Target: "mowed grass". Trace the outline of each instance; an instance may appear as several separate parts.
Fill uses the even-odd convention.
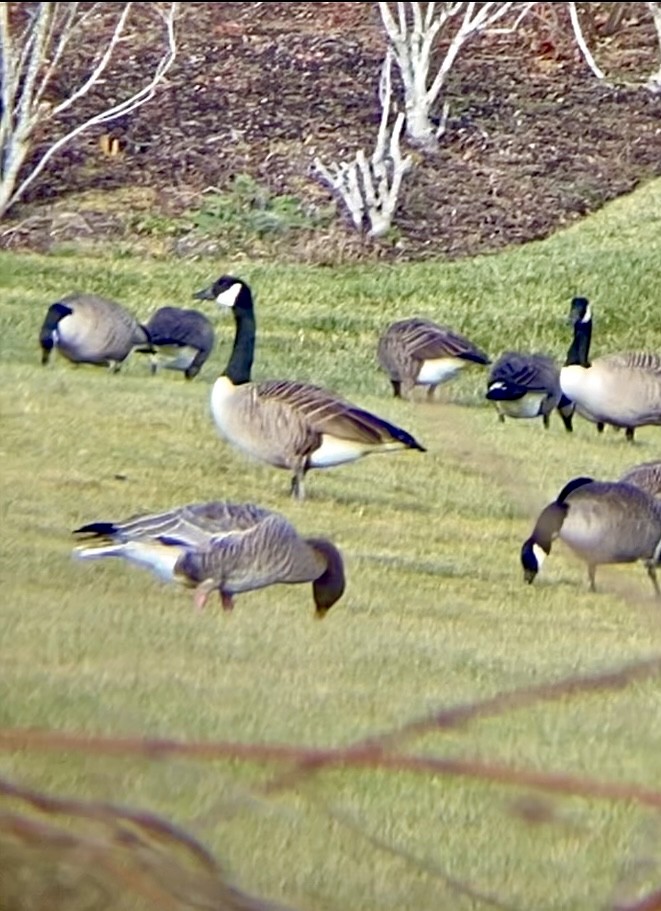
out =
[[[587,295],[595,306],[594,354],[630,347],[661,350],[661,182],[656,182],[545,242],[470,261],[328,269],[245,262],[187,262],[53,255],[0,254],[1,563],[0,725],[108,735],[337,747],[397,728],[440,708],[576,674],[596,673],[661,653],[661,609],[641,566],[601,568],[597,595],[587,592],[585,569],[559,544],[533,587],[523,585],[518,553],[539,509],[574,475],[616,478],[630,465],[661,456],[661,429],[640,429],[635,445],[578,419],[571,438],[556,415],[547,433],[539,421],[500,422],[484,400],[485,372],[468,370],[432,403],[395,401],[374,357],[378,333],[393,319],[419,313],[462,330],[496,357],[507,348],[546,350],[562,359],[571,339],[565,319],[572,295]],[[356,911],[491,907],[489,896],[514,909],[597,909],[660,885],[661,819],[636,804],[553,795],[533,817],[520,808],[530,792],[477,779],[349,767],[320,773],[267,797],[262,786],[281,769],[238,761],[195,762],[6,751],[0,754],[0,774],[50,792],[115,801],[163,814],[200,838],[245,889],[301,908]],[[151,378],[146,361],[135,355],[118,375],[57,360],[47,368],[39,365],[38,331],[48,303],[75,289],[93,291],[118,299],[143,318],[161,304],[192,305],[191,293],[224,271],[248,279],[256,295],[258,342],[253,377],[299,377],[328,386],[410,430],[429,451],[370,457],[357,464],[308,474],[306,502],[290,502],[288,474],[248,461],[217,438],[209,413],[209,390],[229,355],[234,324],[208,306],[218,330],[218,347],[195,382],[167,372]],[[348,592],[321,623],[314,621],[310,586],[277,587],[240,596],[232,616],[212,604],[199,616],[186,589],[169,588],[121,561],[81,565],[70,560],[71,530],[82,523],[208,499],[250,500],[284,512],[306,534],[327,534],[345,553]],[[661,682],[655,680],[502,713],[455,730],[405,740],[403,752],[472,759],[656,788],[661,778]]]

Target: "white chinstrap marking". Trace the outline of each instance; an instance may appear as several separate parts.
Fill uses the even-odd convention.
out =
[[[216,303],[221,307],[227,307],[232,308],[235,304],[239,294],[241,292],[242,286],[240,282],[236,282],[228,288],[219,293],[216,298]]]
[[[591,305],[587,305],[586,311],[584,315],[579,321],[581,323],[586,323],[591,321],[592,319],[591,309]]]
[[[532,548],[535,558],[537,562],[537,570],[539,571],[541,568],[547,555],[543,548],[539,545],[535,543]]]

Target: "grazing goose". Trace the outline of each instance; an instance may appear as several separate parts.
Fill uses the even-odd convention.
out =
[[[618,481],[632,484],[644,490],[652,496],[661,498],[661,461],[650,461],[633,467],[623,474]]]
[[[330,541],[322,538],[302,538],[285,517],[250,503],[209,502],[188,505],[157,514],[138,515],[121,522],[93,522],[76,529],[73,534],[88,536],[91,542],[74,548],[75,559],[88,560],[117,557],[151,570],[161,580],[195,588],[194,602],[199,611],[204,607],[211,592],[218,590],[224,610],[233,610],[233,595],[280,583],[312,583],[316,615],[321,618],[343,594],[345,587],[343,562],[340,552]]]
[[[212,415],[220,435],[249,455],[273,466],[292,472],[291,492],[294,497],[304,499],[304,476],[311,468],[326,468],[356,460],[371,453],[410,449],[426,451],[410,434],[385,420],[356,406],[323,388],[307,383],[290,380],[250,381],[254,353],[256,326],[251,289],[245,282],[232,276],[224,275],[207,288],[195,293],[197,299],[215,299],[219,305],[232,307],[236,325],[234,345],[225,371],[214,383],[211,398]]]
[[[539,353],[527,354],[510,351],[500,356],[492,368],[488,377],[486,399],[494,403],[500,420],[504,422],[506,416],[513,418],[533,418],[541,416],[545,427],[549,427],[551,411],[557,407],[567,431],[572,432],[572,418],[574,406],[561,392],[559,380],[559,369],[551,357]]]
[[[575,405],[579,414],[596,424],[600,432],[606,424],[626,429],[626,439],[633,441],[636,427],[661,424],[661,356],[653,353],[633,351],[607,355],[590,362],[589,358],[592,330],[592,316],[590,304],[586,298],[579,297],[572,300],[569,320],[573,327],[574,335],[565,363],[560,372],[560,383],[562,391]]]
[[[40,331],[39,339],[42,351],[42,364],[47,364],[54,347],[71,362],[109,366],[115,373],[132,350],[140,345],[149,348],[150,342],[148,330],[139,323],[130,312],[116,302],[91,294],[77,293],[62,298],[49,307]]]
[[[629,483],[619,482],[600,482],[584,476],[568,482],[556,499],[541,511],[531,535],[522,546],[521,557],[525,582],[532,583],[546,557],[551,551],[553,541],[558,537],[587,564],[590,589],[595,592],[595,575],[597,565],[635,562],[643,560],[657,596],[661,595],[655,571],[661,554],[661,504],[643,490]]]
[[[389,375],[395,398],[409,395],[415,385],[427,386],[427,397],[431,399],[438,385],[452,380],[462,369],[471,364],[486,365],[490,363],[489,357],[471,341],[451,329],[426,319],[414,317],[392,323],[381,336],[378,342],[377,357],[380,367]]]
[[[150,337],[152,349],[147,349],[147,353],[151,353],[151,363],[152,375],[160,368],[183,371],[187,380],[196,377],[213,349],[215,335],[212,323],[204,314],[196,310],[171,307],[158,308],[145,325]]]

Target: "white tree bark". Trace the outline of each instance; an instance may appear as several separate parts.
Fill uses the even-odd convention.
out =
[[[406,135],[411,143],[426,148],[435,148],[445,128],[447,109],[443,104],[444,113],[439,124],[434,124],[431,114],[458,55],[467,43],[480,33],[488,31],[514,31],[535,2],[429,2],[424,5],[418,2],[396,2],[396,18],[389,2],[378,2],[379,8],[391,51],[397,63],[402,79],[406,117]],[[449,44],[433,78],[430,72],[433,52],[440,35],[448,38]]]
[[[587,64],[594,75],[599,79],[605,81],[607,77],[606,73],[598,66],[586,42],[581,26],[575,2],[568,2],[570,17],[577,44]],[[649,0],[644,4],[651,13],[657,36],[660,58],[661,56],[661,3],[656,0]],[[659,68],[652,73],[646,81],[642,83],[643,87],[657,94],[661,94],[661,63]],[[640,87],[641,81],[633,84]]]
[[[568,2],[569,13],[572,26],[577,44],[586,62],[593,73],[599,79],[604,79],[605,75],[594,59],[584,38],[575,2]]]
[[[652,15],[656,31],[660,57],[661,57],[661,2],[647,2],[646,4]],[[659,67],[649,78],[646,84],[647,88],[656,94],[661,93],[661,62]]]
[[[377,238],[385,235],[391,228],[404,175],[412,168],[412,156],[401,157],[400,138],[404,123],[404,114],[399,111],[391,133],[389,127],[392,96],[392,54],[388,51],[382,71],[379,92],[381,107],[381,119],[374,151],[369,160],[362,149],[358,151],[353,161],[336,163],[327,168],[317,157],[314,162],[314,171],[337,193],[348,209],[355,227],[361,231],[367,228],[369,236]]]
[[[99,50],[88,75],[67,97],[54,106],[44,100],[54,76],[67,65],[66,51],[73,48],[76,38],[98,10],[100,3],[40,2],[27,11],[27,22],[18,34],[9,21],[9,3],[0,3],[0,96],[2,107],[0,114],[0,217],[25,194],[53,157],[61,148],[90,127],[113,120],[132,111],[152,98],[158,86],[176,58],[175,19],[177,3],[149,3],[162,24],[164,52],[150,78],[144,86],[115,104],[97,112],[53,140],[27,174],[21,176],[21,169],[32,148],[37,130],[51,122],[56,129],[58,115],[72,107],[102,80],[118,43],[132,40],[126,28],[134,3],[115,4],[118,14],[111,36]]]

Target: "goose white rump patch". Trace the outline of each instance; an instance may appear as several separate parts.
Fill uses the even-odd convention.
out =
[[[356,460],[374,449],[387,449],[387,445],[370,444],[339,438],[326,434],[322,434],[322,442],[320,447],[311,454],[309,465],[316,468],[330,467]],[[398,449],[402,444],[395,444]]]
[[[159,366],[167,369],[180,370],[186,370],[190,366],[196,355],[197,349],[191,346],[158,346],[157,354],[151,356],[153,361]]]
[[[183,548],[172,546],[168,546],[152,541],[137,541],[103,546],[77,547],[72,554],[76,560],[92,560],[107,557],[115,557],[122,558],[134,564],[148,568],[161,580],[167,582],[177,581],[174,571],[176,562],[183,552]]]
[[[462,358],[450,357],[429,359],[423,362],[417,377],[416,383],[421,384],[440,384],[453,378],[463,368],[467,366],[468,362]]]

